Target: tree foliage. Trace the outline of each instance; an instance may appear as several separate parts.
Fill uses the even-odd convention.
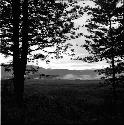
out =
[[[105,78],[109,78],[113,80],[113,77],[118,77],[124,73],[123,63],[124,59],[124,54],[123,50],[124,46],[124,26],[123,21],[124,23],[123,12],[124,14],[123,9],[124,5],[117,7],[117,5],[119,1],[117,0],[104,0],[102,1],[98,0],[93,1],[96,3],[96,7],[92,8],[87,7],[86,9],[91,16],[92,16],[91,20],[89,20],[87,25],[85,26],[89,29],[87,30],[91,33],[88,35],[86,35],[86,41],[84,45],[87,51],[88,50],[91,55],[91,56],[86,57],[82,60],[89,62],[96,62],[100,61],[105,60],[110,64],[110,67],[106,67],[108,68],[98,70],[99,74],[105,74]],[[119,16],[122,16],[122,19],[119,19]],[[116,79],[117,78],[114,78],[114,82]]]
[[[44,50],[45,47],[50,47],[56,45],[56,50],[52,53],[57,53],[58,55],[59,50],[62,49],[59,45],[63,45],[63,44],[67,39],[68,38],[65,34],[70,32],[70,31],[73,26],[73,22],[71,22],[71,17],[69,17],[68,18],[66,9],[67,5],[66,3],[57,2],[54,0],[16,0],[18,1],[12,0],[2,0],[0,6],[1,11],[0,12],[0,28],[1,48],[1,53],[7,56],[9,55],[13,56],[13,60],[14,82],[14,86],[15,92],[17,96],[17,100],[19,103],[23,102],[24,82],[24,76],[26,69],[27,60],[32,51],[40,50]],[[43,58],[41,59],[46,59],[44,55],[41,53],[34,56],[34,59]],[[57,54],[57,58],[59,57]]]
[[[29,45],[28,50],[28,54],[31,54],[32,51],[42,50],[45,51],[44,48],[47,47],[51,47],[55,45],[59,47],[59,49],[63,48],[58,46],[61,44],[62,47],[62,45],[68,38],[65,34],[70,32],[70,31],[73,26],[73,22],[71,22],[71,17],[68,17],[67,14],[66,8],[68,7],[66,3],[57,2],[49,0],[29,0],[28,3],[28,27],[29,25],[28,34],[28,41]],[[1,25],[0,29],[1,33],[1,53],[5,54],[6,56],[11,55],[13,54],[13,50],[12,33],[13,26],[12,23],[12,1],[4,0],[2,0],[0,6],[1,10],[0,15],[0,20]],[[22,30],[23,20],[22,7],[23,1],[20,1],[21,4],[20,5],[21,13],[20,11],[19,30],[19,35],[20,45],[19,49],[21,54],[22,44]],[[52,53],[56,53],[57,49]],[[63,46],[64,49],[64,44]]]

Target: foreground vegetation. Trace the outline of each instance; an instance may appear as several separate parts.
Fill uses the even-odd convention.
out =
[[[2,87],[1,92],[2,90],[1,107],[2,125],[15,124],[34,125],[34,124],[38,125],[45,124],[68,124],[99,125],[110,124],[123,125],[124,123],[124,118],[123,120],[124,112],[124,86],[121,85],[117,87],[117,98],[116,103],[113,99],[112,94],[112,90],[111,86],[104,86],[100,85],[97,81],[84,81],[78,80],[74,81],[68,80],[26,80],[25,82],[24,103],[21,107],[15,103],[15,98],[13,93],[10,89],[7,93]],[[6,80],[2,81],[2,86],[3,86],[6,81],[4,81]]]

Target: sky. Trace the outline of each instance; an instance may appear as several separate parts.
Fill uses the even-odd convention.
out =
[[[70,60],[71,57],[67,55],[63,54],[63,58],[61,59],[54,59],[50,60],[50,62],[51,63],[47,64],[43,61],[39,61],[39,66],[43,67],[43,68],[60,69],[78,70],[93,69],[104,68],[108,65],[105,62],[105,61],[97,63],[93,63],[91,64],[77,60]],[[75,55],[77,56],[84,57],[88,55],[89,55],[87,51],[83,48],[79,47],[80,45],[84,44],[85,40],[84,37],[79,37],[81,38],[74,39],[66,42],[74,43],[73,44],[75,51]],[[80,27],[78,31],[76,32],[84,32],[82,33],[86,34],[88,33],[86,27],[84,27],[84,25],[86,22],[86,20],[90,18],[86,13],[83,16],[75,20],[73,20],[75,28],[76,27]],[[83,7],[87,5],[94,6],[94,3],[90,1],[84,1],[84,2],[79,0],[78,5],[83,6]],[[71,9],[72,8],[71,6],[67,9]],[[51,49],[49,48],[48,48],[49,50]],[[78,46],[75,45],[77,44]]]
[[[108,66],[108,64],[104,61],[99,62],[95,63],[90,63],[84,62],[77,60],[72,60],[70,59],[71,57],[67,55],[63,54],[63,58],[61,59],[55,59],[49,60],[51,61],[47,64],[45,61],[38,59],[40,60],[35,61],[34,62],[34,63],[31,62],[27,64],[32,65],[37,65],[37,61],[39,66],[48,69],[46,68],[53,69],[61,69],[78,70],[95,69],[104,68]],[[83,48],[79,47],[80,45],[84,44],[85,40],[85,39],[82,35],[82,37],[68,41],[67,42],[73,43],[75,51],[76,56],[84,57],[88,55],[89,55],[87,51]],[[83,16],[75,20],[73,20],[74,22],[74,26],[76,27],[80,27],[78,31],[79,32],[83,32],[81,33],[87,34],[86,26],[85,28],[84,25],[86,22],[86,20],[90,18],[86,13]],[[85,0],[84,2],[79,0],[78,4],[81,6],[90,5],[90,6],[94,6],[94,3],[91,1]],[[12,59],[12,57],[8,58],[4,58],[4,56],[2,55],[0,55],[0,62],[2,63],[6,62],[10,62]],[[46,50],[51,50],[54,48],[46,48]],[[41,51],[37,51],[37,53],[43,52]],[[70,8],[72,7],[68,8],[68,9],[72,9]],[[78,46],[75,45],[78,44]]]

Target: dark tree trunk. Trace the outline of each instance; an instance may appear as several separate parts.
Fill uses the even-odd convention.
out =
[[[110,33],[112,45],[111,47],[112,51],[111,50],[112,54],[111,52],[111,58],[112,72],[112,105],[113,111],[113,115],[117,115],[116,114],[117,109],[116,111],[117,104],[116,106],[117,99],[116,88],[116,78],[115,74],[116,76],[115,69],[115,56],[114,52],[115,48],[115,45],[112,34],[112,28],[111,19],[109,19],[110,23]]]
[[[13,56],[13,63],[14,79],[14,88],[16,96],[16,99],[19,104],[23,102],[24,85],[24,76],[26,68],[27,61],[28,47],[28,0],[24,0],[24,1],[22,5],[22,12],[23,18],[22,22],[23,20],[22,27],[22,48],[20,53],[19,50],[19,24],[20,8],[20,1],[18,0],[14,0],[12,1],[13,19],[13,41],[14,45]]]
[[[21,90],[23,94],[24,90],[24,78],[26,67],[27,62],[28,48],[28,0],[24,0],[23,4],[22,5],[22,12],[23,16],[22,31],[22,44],[21,59],[21,72],[20,76],[22,81],[20,82],[22,82],[21,85]]]
[[[112,71],[112,84],[113,94],[113,98],[115,102],[116,98],[116,87],[115,82],[116,84],[115,79],[116,81],[115,72],[115,57],[114,53],[115,45],[112,34],[112,29],[111,18],[109,18],[110,25],[110,29],[108,30],[110,30],[110,34],[111,38],[112,46],[111,45],[112,50],[111,57],[112,55],[111,59]]]
[[[116,99],[116,84],[115,80],[116,82],[115,71],[115,66],[114,55],[112,58],[112,71],[113,69],[112,78],[112,82],[113,92],[113,96],[115,102]],[[112,53],[112,55],[113,55],[113,54]]]
[[[21,98],[20,95],[21,95],[20,90],[20,85],[19,78],[20,80],[19,72],[20,74],[19,70],[20,64],[20,60],[19,45],[19,24],[20,8],[20,0],[13,0],[12,3],[12,7],[13,23],[13,38],[12,36],[13,44],[13,64],[14,80],[14,90],[18,100],[19,99]]]

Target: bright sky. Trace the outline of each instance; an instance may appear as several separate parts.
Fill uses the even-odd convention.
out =
[[[44,68],[59,69],[64,69],[77,70],[94,69],[104,68],[108,66],[108,65],[109,64],[105,63],[105,61],[94,63],[88,63],[77,60],[70,60],[71,57],[67,56],[68,55],[63,55],[63,58],[61,59],[54,59],[50,60],[50,63],[48,64],[47,65],[45,61],[41,61],[39,58],[38,63],[39,66]],[[69,41],[74,44],[74,48],[76,52],[76,56],[78,56],[78,55],[83,57],[89,54],[88,53],[85,49],[84,49],[80,47],[79,47],[81,45],[85,42],[85,40],[82,36],[81,38],[79,38]],[[85,26],[84,28],[83,26],[88,18],[91,18],[85,13],[83,16],[78,19],[74,20],[75,26],[75,27],[80,26],[78,33],[79,32],[86,33],[87,35],[87,31]],[[94,3],[91,1],[87,1],[87,0],[85,1],[79,1],[78,5],[79,4],[80,6],[91,5],[89,6],[94,6]],[[13,59],[11,58],[6,58],[6,59],[2,56],[4,55],[0,55],[0,61],[1,63],[10,61],[11,60]],[[32,64],[36,65],[36,61],[33,63],[27,63],[32,65]],[[80,45],[79,46],[75,46],[77,45],[76,44]],[[49,48],[48,48],[49,50],[51,49]]]

